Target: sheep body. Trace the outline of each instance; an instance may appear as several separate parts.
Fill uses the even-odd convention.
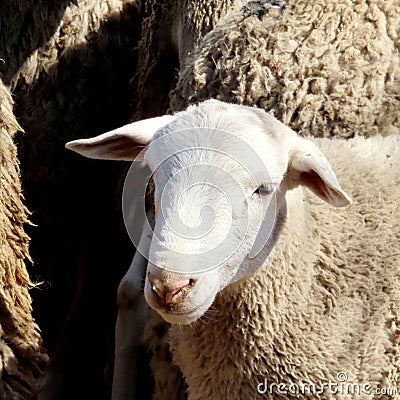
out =
[[[166,113],[167,99],[170,99],[169,111],[182,110],[189,104],[211,98],[242,104],[255,105],[263,108],[304,135],[350,137],[357,135],[370,136],[379,133],[386,135],[397,131],[400,125],[398,93],[400,89],[398,19],[400,1],[335,1],[323,0],[318,2],[296,1],[270,2],[266,1],[232,2],[209,26],[201,23],[204,14],[185,10],[184,2],[163,2],[164,8],[153,8],[151,24],[142,26],[144,39],[139,48],[142,59],[143,72],[137,75],[138,88],[143,85],[134,114],[134,120]],[[159,45],[161,37],[161,43],[169,43],[177,54],[176,68],[180,65],[179,78],[175,89],[168,95],[171,84],[161,96],[151,91],[160,84],[152,85],[151,69],[167,54]],[[176,35],[178,23],[173,27],[160,21],[171,19],[171,12],[176,20],[191,22],[191,17],[196,16],[193,30],[187,29],[179,42],[170,37]],[[273,8],[264,7],[268,3],[275,3]],[[157,52],[150,51],[152,43]],[[166,345],[166,338],[159,343]]]
[[[400,229],[398,203],[400,196],[400,135],[387,137],[355,138],[347,141],[323,139],[314,141],[329,159],[343,187],[353,198],[353,205],[340,209],[329,208],[313,194],[297,189],[287,193],[288,205],[288,217],[268,261],[256,275],[226,289],[218,294],[212,308],[204,318],[190,325],[173,325],[170,329],[170,343],[174,358],[185,376],[190,400],[231,398],[236,400],[265,398],[286,399],[287,395],[274,392],[261,395],[257,390],[257,385],[267,380],[270,385],[313,384],[319,387],[328,380],[339,383],[338,374],[344,371],[350,383],[369,384],[371,388],[394,388],[398,392],[400,388],[399,375],[399,298],[400,262],[399,243]],[[331,394],[324,392],[321,398],[349,399],[345,393]],[[372,391],[361,398],[375,398]],[[305,398],[316,398],[312,394]]]
[[[24,230],[24,224],[29,223],[28,212],[23,202],[19,173],[19,167],[16,148],[13,142],[13,138],[17,130],[21,130],[12,112],[13,101],[10,93],[0,80],[0,177],[1,181],[0,214],[0,267],[1,271],[0,288],[0,307],[1,311],[0,326],[0,399],[30,400],[36,391],[36,381],[40,375],[46,356],[41,346],[41,339],[38,327],[32,315],[32,307],[29,288],[32,284],[27,271],[24,261],[30,259],[28,250],[29,238]]]
[[[181,69],[178,83],[172,94],[170,109],[174,111],[184,109],[188,104],[213,98],[225,101],[256,106],[264,109],[301,134],[323,137],[351,137],[356,134],[370,136],[378,133],[386,135],[396,132],[400,125],[400,104],[396,94],[400,89],[399,25],[400,1],[341,1],[321,0],[314,2],[288,0],[280,12],[267,13],[263,16],[248,12],[248,8],[239,6],[233,11],[226,14],[200,42],[195,52],[186,63],[187,68]]]

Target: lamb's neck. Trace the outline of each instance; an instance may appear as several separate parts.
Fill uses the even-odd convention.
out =
[[[260,313],[259,307],[251,308],[255,304],[263,302],[263,313],[275,316],[287,311],[286,303],[292,298],[291,293],[296,292],[296,297],[306,299],[309,295],[309,290],[314,272],[310,266],[313,262],[314,253],[313,246],[318,245],[312,238],[315,222],[309,214],[303,188],[298,188],[290,191],[286,194],[286,202],[287,210],[282,222],[281,228],[273,248],[261,267],[252,277],[246,278],[227,288],[218,295],[214,304],[213,311],[220,309],[222,313],[226,313],[226,308],[235,307],[237,302],[250,305],[245,313]],[[265,294],[260,299],[260,292]]]

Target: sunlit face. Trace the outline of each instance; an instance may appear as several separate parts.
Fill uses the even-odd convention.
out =
[[[273,240],[276,223],[283,200],[281,184],[287,165],[287,157],[275,134],[268,132],[268,126],[251,110],[244,114],[239,122],[232,123],[231,108],[218,110],[215,114],[216,121],[192,117],[190,127],[186,119],[169,125],[155,136],[146,153],[145,158],[153,173],[155,188],[154,196],[156,219],[150,250],[145,292],[148,303],[168,321],[175,323],[189,323],[200,317],[211,305],[217,293],[228,285],[253,272],[267,256]]]

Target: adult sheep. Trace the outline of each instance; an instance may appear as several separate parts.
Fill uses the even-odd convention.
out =
[[[339,1],[329,0],[308,1],[289,0],[280,2],[259,0],[243,5],[239,4],[234,11],[229,11],[201,41],[179,74],[179,80],[171,96],[170,111],[179,111],[191,104],[211,98],[263,108],[301,134],[327,137],[332,136],[348,138],[357,134],[369,136],[379,133],[385,135],[397,132],[400,125],[400,100],[397,95],[400,90],[400,48],[399,27],[400,1],[364,0]]]
[[[398,209],[400,194],[400,136],[341,139],[305,139],[298,136],[289,128],[262,110],[210,100],[171,116],[134,123],[92,139],[69,142],[68,148],[91,158],[132,160],[141,156],[149,167],[154,181],[155,226],[149,249],[145,288],[146,301],[171,325],[170,337],[174,358],[185,375],[190,399],[286,399],[290,389],[306,398],[343,399],[360,391],[362,398],[386,398],[384,392],[399,390],[400,228]],[[352,196],[353,202],[340,185]],[[148,148],[140,153],[147,142]]]
[[[46,360],[38,327],[32,315],[32,304],[29,289],[32,284],[25,265],[25,260],[29,259],[28,245],[29,239],[24,230],[24,225],[28,224],[28,212],[23,202],[19,173],[19,164],[13,139],[16,132],[21,129],[12,112],[13,101],[10,93],[0,80],[0,186],[1,190],[0,205],[0,268],[1,272],[0,309],[0,398],[6,400],[10,399],[23,400],[31,399],[36,391],[36,383]]]

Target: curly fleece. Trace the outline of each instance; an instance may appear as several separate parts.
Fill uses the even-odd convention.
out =
[[[348,138],[358,134],[367,137],[378,133],[386,135],[396,132],[400,126],[400,58],[399,54],[400,44],[400,1],[366,0],[327,0],[307,1],[289,0],[283,10],[272,8],[265,16],[251,15],[240,7],[224,16],[211,32],[204,37],[184,70],[180,72],[178,84],[172,94],[170,109],[174,111],[186,108],[188,104],[214,98],[229,102],[257,106],[266,110],[301,134],[323,137],[334,136]]]
[[[326,389],[319,397],[325,399],[389,399],[384,396],[373,396],[375,388],[394,388],[400,393],[399,367],[400,323],[400,217],[398,207],[400,192],[400,136],[383,137],[377,136],[369,139],[356,138],[345,141],[325,139],[313,139],[331,162],[343,189],[353,197],[353,203],[345,208],[335,209],[324,203],[309,191],[298,188],[287,192],[288,214],[279,238],[265,266],[253,277],[222,291],[205,317],[191,325],[171,326],[171,346],[175,360],[185,375],[190,400],[245,399],[288,399],[287,395],[281,395],[277,392],[261,394],[257,393],[257,385],[266,379],[269,385],[285,384],[287,389],[292,383],[320,386],[330,380],[339,383],[338,373],[345,372],[349,384],[370,384],[371,393],[353,397],[342,393],[332,394]],[[306,393],[302,398],[316,399],[318,395]]]

